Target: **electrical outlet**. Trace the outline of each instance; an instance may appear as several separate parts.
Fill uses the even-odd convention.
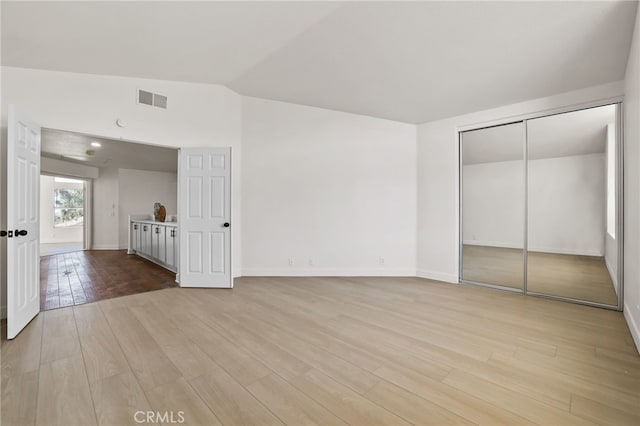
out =
[[[294,264],[294,259],[293,257],[289,257],[288,260],[289,266],[293,266]]]
[[[379,257],[379,263],[380,265],[384,265],[385,264],[385,260],[384,257]]]

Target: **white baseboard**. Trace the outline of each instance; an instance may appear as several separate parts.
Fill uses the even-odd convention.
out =
[[[640,354],[640,325],[633,316],[632,311],[629,306],[625,303],[623,311],[626,320],[633,339],[636,345],[636,349]]]
[[[422,278],[451,283],[459,283],[458,275],[437,272],[420,269],[418,269],[416,276]]]
[[[600,257],[605,256],[603,252],[598,250],[557,248],[553,247],[538,247],[532,246],[527,249],[531,252],[537,252],[559,254],[575,255],[592,256],[596,256]],[[464,245],[495,247],[503,248],[522,249],[522,246],[507,243],[475,240],[462,241]]]
[[[471,240],[465,240],[462,245],[483,246],[490,247],[509,248],[518,249],[522,249],[522,246],[518,246],[517,244],[513,244],[500,242],[489,241]]]
[[[614,273],[614,269],[610,264],[609,260],[608,260],[605,255],[605,264],[606,266],[613,283],[615,291],[617,296],[618,294],[618,288],[617,275],[618,274]]]
[[[597,250],[583,250],[569,249],[559,248],[537,247],[529,247],[529,252],[535,252],[546,253],[559,254],[572,255],[585,256],[604,257],[604,252]]]
[[[407,268],[242,268],[242,276],[298,276],[302,277],[327,276],[367,276],[414,277],[416,273],[415,269]]]
[[[117,245],[93,245],[91,248],[91,250],[120,250],[119,246]]]

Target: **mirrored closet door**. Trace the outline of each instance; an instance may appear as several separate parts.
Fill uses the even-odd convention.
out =
[[[524,284],[524,191],[525,164],[524,157],[524,126],[521,122],[506,125],[480,129],[461,133],[461,200],[462,208],[461,233],[462,237],[461,252],[461,277],[462,281],[497,286],[507,289],[522,291]]]
[[[527,121],[528,170],[528,219],[527,288],[528,292],[612,306],[618,306],[617,271],[618,267],[617,217],[617,167],[616,154],[617,104],[534,119]]]
[[[622,244],[621,239],[621,177],[619,104],[598,107],[529,119],[509,124],[460,132],[460,281],[531,294],[619,309],[621,301]]]

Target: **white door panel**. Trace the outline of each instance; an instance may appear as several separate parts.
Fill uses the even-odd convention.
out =
[[[40,306],[39,275],[39,197],[41,132],[40,127],[18,112],[11,104],[8,111],[7,144],[7,303],[7,338],[12,339],[38,314]]]
[[[231,212],[231,185],[230,178],[231,152],[230,148],[181,148],[179,156],[179,211],[180,241],[179,246],[182,251],[179,262],[180,285],[184,287],[198,287],[229,288],[233,286],[231,270],[231,228],[230,224]]]
[[[218,274],[225,272],[225,253],[224,249],[225,245],[225,236],[224,232],[213,232],[209,234],[210,248],[209,249],[211,256],[210,273]]]

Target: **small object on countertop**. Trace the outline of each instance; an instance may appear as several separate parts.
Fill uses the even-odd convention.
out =
[[[164,205],[161,205],[158,212],[156,220],[161,222],[165,222],[166,216],[166,209]]]
[[[161,203],[157,202],[155,204],[154,202],[154,207],[153,216],[155,221],[158,221],[158,215],[161,205]]]

